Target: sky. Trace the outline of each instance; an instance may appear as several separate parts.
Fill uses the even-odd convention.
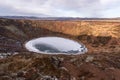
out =
[[[92,18],[90,17],[107,18],[120,17],[120,0],[0,0],[0,16],[28,16],[45,17],[85,17]]]

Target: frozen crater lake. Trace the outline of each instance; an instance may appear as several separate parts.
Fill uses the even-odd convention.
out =
[[[38,53],[49,54],[69,54],[67,55],[72,54],[81,54],[87,52],[87,47],[86,49],[85,45],[82,44],[72,40],[64,38],[58,37],[42,37],[34,39],[33,39],[29,41],[25,44],[26,49],[29,51]]]

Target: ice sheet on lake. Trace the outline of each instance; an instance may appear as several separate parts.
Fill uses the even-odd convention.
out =
[[[30,51],[39,53],[50,54],[54,53],[55,54],[69,54],[67,53],[81,54],[87,52],[87,49],[84,45],[72,40],[64,38],[58,37],[43,37],[35,39],[28,41],[25,45],[26,49],[28,49]]]

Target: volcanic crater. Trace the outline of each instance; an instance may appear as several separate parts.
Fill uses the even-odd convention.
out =
[[[82,21],[66,20],[62,21],[56,20],[37,20],[15,19],[7,19],[1,18],[0,21],[0,79],[4,80],[4,79],[8,80],[12,79],[13,80],[19,79],[24,80],[54,80],[52,79],[59,80],[112,80],[119,80],[120,78],[120,26],[120,22],[118,21],[106,20],[101,21],[97,20],[91,21]],[[55,37],[60,38],[60,41],[64,40],[68,40],[59,44],[59,40],[54,40],[57,41],[55,44],[50,44],[46,43],[51,40],[44,40],[37,44],[31,44],[38,49],[35,51],[31,51],[33,48],[26,49],[25,44],[26,43],[39,37],[41,41],[42,38],[49,38],[47,37],[57,38]],[[72,52],[77,52],[77,55],[68,55],[60,54],[56,55],[52,54],[51,55],[47,54],[41,54],[44,52],[49,53],[53,52],[54,53],[66,53],[68,54]],[[80,54],[78,53],[82,51],[79,47],[83,46],[82,48],[84,53],[86,54]],[[53,38],[50,42],[54,41]],[[42,52],[38,51],[39,48]],[[70,44],[71,43],[75,43],[76,44]],[[75,41],[71,42],[71,40]],[[78,45],[77,47],[74,45]],[[44,46],[44,48],[42,47],[40,46]],[[70,43],[69,42],[70,39]]]

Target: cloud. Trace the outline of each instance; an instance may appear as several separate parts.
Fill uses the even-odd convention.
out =
[[[0,0],[0,15],[21,15],[36,16],[45,17],[43,16],[58,17],[106,17],[104,16],[110,17],[114,17],[116,12],[120,13],[119,11],[120,7],[119,5],[120,1],[118,0],[11,0],[13,1],[9,0]],[[109,14],[112,14],[108,16],[107,15],[109,12],[113,12]],[[120,16],[120,15],[116,15],[119,16]]]

